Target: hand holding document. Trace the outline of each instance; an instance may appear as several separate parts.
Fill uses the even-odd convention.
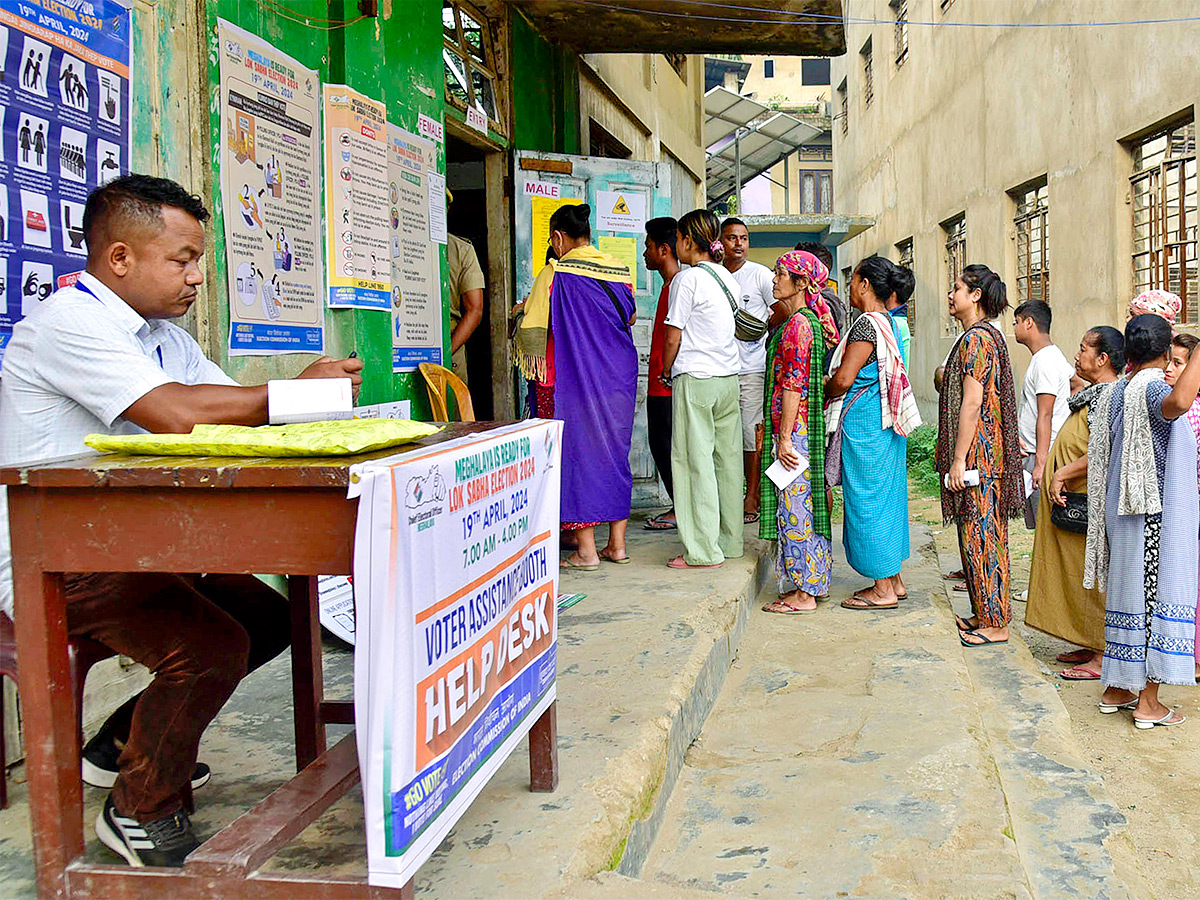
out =
[[[793,469],[788,469],[777,459],[766,469],[766,474],[775,485],[781,490],[785,489],[791,484],[804,472],[809,469],[809,460],[804,457],[799,457],[799,464]]]

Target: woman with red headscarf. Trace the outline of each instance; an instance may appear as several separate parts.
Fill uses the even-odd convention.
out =
[[[778,541],[779,598],[762,609],[783,615],[815,612],[817,596],[828,595],[832,568],[831,527],[824,485],[824,358],[827,349],[837,344],[838,334],[829,307],[820,293],[826,283],[829,271],[813,254],[794,250],[778,259],[773,285],[773,298],[786,306],[790,315],[769,344],[767,372],[771,378],[765,420],[770,430],[764,434],[764,467],[775,457],[794,479],[781,489],[764,476],[759,537]]]

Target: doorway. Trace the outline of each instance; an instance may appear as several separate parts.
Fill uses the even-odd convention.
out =
[[[465,344],[469,388],[477,419],[490,420],[495,418],[492,387],[493,354],[491,321],[493,299],[504,296],[504,291],[497,291],[491,275],[488,217],[486,161],[489,151],[447,134],[446,139],[446,160],[447,186],[454,197],[447,214],[448,232],[470,242],[474,248],[485,278],[483,317]]]

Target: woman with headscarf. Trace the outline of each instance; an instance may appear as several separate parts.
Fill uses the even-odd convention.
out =
[[[939,403],[939,432],[934,468],[944,476],[941,494],[943,521],[956,523],[972,611],[970,618],[956,617],[963,646],[974,647],[1006,642],[1011,614],[1008,520],[1024,513],[1025,497],[1019,442],[1015,385],[1005,338],[991,320],[998,318],[1008,306],[1006,287],[997,274],[984,265],[968,265],[956,279],[948,298],[950,312],[964,330],[948,356]],[[967,484],[968,470],[977,477]]]
[[[1083,572],[1086,540],[1083,531],[1069,531],[1051,520],[1053,507],[1067,508],[1069,493],[1075,502],[1086,496],[1090,418],[1100,395],[1108,391],[1125,370],[1124,336],[1111,326],[1096,326],[1083,335],[1075,361],[1075,371],[1090,385],[1069,398],[1069,415],[1060,429],[1043,472],[1030,572],[1025,624],[1083,648],[1058,655],[1059,661],[1073,665],[1059,673],[1064,680],[1099,680],[1103,654],[1105,597],[1102,591],[1083,588]]]
[[[834,352],[833,370],[826,387],[829,404],[829,430],[833,435],[827,481],[842,486],[845,512],[843,541],[848,563],[858,572],[874,581],[842,602],[843,607],[857,610],[892,609],[908,596],[900,572],[910,553],[906,462],[907,436],[921,421],[904,364],[899,323],[887,311],[887,302],[893,293],[891,263],[875,255],[860,261],[850,281],[850,303],[862,313]]]
[[[564,568],[595,571],[602,560],[628,564],[625,535],[631,503],[632,477],[629,459],[637,382],[637,354],[630,331],[636,315],[631,273],[623,263],[591,246],[590,207],[584,204],[560,207],[549,219],[550,241],[555,257],[536,278],[517,335],[517,361],[531,384],[531,411],[534,416],[564,420],[562,459],[561,514],[563,531],[575,532],[578,547],[562,564]],[[609,544],[598,553],[595,542],[595,525],[610,522]]]
[[[829,276],[826,268],[813,254],[793,250],[777,260],[772,297],[786,307],[788,317],[769,342],[767,371],[771,378],[765,400],[765,423],[761,497],[764,509],[774,507],[770,530],[760,523],[760,537],[778,541],[779,598],[763,607],[768,613],[801,614],[816,611],[816,598],[828,594],[832,567],[831,526],[824,486],[824,359],[827,348],[836,345],[838,334],[829,308],[821,293]],[[781,490],[764,474],[773,456],[797,477]],[[765,511],[760,522],[768,521]]]
[[[1171,387],[1164,374],[1172,338],[1170,323],[1156,314],[1134,315],[1125,328],[1125,349],[1132,373],[1097,401],[1089,443],[1088,529],[1083,585],[1106,590],[1105,647],[1100,679],[1106,687],[1099,706],[1102,714],[1131,709],[1138,729],[1182,724],[1184,717],[1163,704],[1158,697],[1160,684],[1195,684],[1194,654],[1200,502],[1196,439],[1185,418],[1200,389],[1200,356],[1192,356]]]
[[[1137,315],[1148,314],[1158,315],[1174,326],[1182,308],[1182,301],[1179,296],[1171,292],[1159,289],[1151,289],[1140,294],[1130,302],[1127,317],[1127,322]]]

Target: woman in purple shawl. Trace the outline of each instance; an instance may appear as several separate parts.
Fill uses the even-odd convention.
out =
[[[561,508],[562,529],[575,532],[578,549],[560,564],[565,568],[595,571],[603,560],[621,564],[629,563],[625,535],[631,502],[632,478],[629,458],[634,416],[638,361],[630,329],[637,316],[629,270],[623,263],[591,246],[590,206],[581,204],[562,206],[550,217],[550,242],[555,258],[539,274],[532,289],[517,336],[517,359],[523,373],[531,382],[532,415],[563,420]],[[595,524],[610,522],[609,544],[598,552],[595,541]]]

